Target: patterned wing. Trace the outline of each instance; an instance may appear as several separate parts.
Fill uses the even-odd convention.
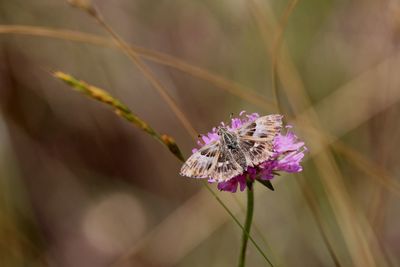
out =
[[[215,167],[219,156],[220,155],[221,145],[219,141],[214,141],[209,144],[204,146],[190,156],[187,160],[183,165],[180,172],[181,175],[193,178],[209,178]]]
[[[238,135],[242,138],[248,138],[255,139],[260,140],[258,139],[263,139],[263,141],[272,141],[275,137],[280,131],[282,127],[282,115],[275,114],[273,115],[269,115],[257,118],[255,121],[245,124],[241,127],[236,130]]]
[[[219,182],[228,180],[233,177],[242,173],[243,173],[243,170],[237,162],[233,160],[232,156],[229,151],[225,148],[221,147],[221,143],[219,141],[215,141],[203,147],[189,157],[189,158],[183,165],[180,172],[181,175],[193,178],[208,178],[213,179]]]
[[[237,129],[237,133],[239,136],[239,145],[243,152],[246,156],[247,164],[251,166],[257,165],[269,159],[273,154],[273,141],[275,137],[280,131],[282,127],[282,115],[268,115],[256,119],[255,121],[248,123]]]
[[[215,168],[212,169],[212,173],[210,173],[210,177],[218,182],[221,182],[226,181],[238,175],[243,174],[244,170],[234,159],[230,151],[226,148],[222,148],[218,156],[218,158],[216,162]]]

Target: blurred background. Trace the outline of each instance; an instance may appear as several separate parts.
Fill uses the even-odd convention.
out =
[[[174,137],[186,157],[195,145],[193,134],[207,132],[221,121],[229,121],[229,113],[237,114],[242,110],[264,114],[280,112],[309,147],[302,175],[283,175],[274,179],[275,192],[257,185],[254,222],[252,235],[275,266],[400,266],[400,181],[399,154],[400,78],[399,71],[400,2],[393,0],[382,1],[306,0],[219,0],[187,1],[143,0],[93,1],[109,26],[129,43],[175,102],[190,124],[184,127],[166,101],[118,46],[106,30],[82,9],[72,7],[62,0],[0,0],[0,266],[141,266],[145,267],[180,266],[236,266],[239,253],[241,230],[200,182],[179,176],[180,162],[153,138],[113,114],[108,107],[83,96],[50,75],[48,70],[61,70],[107,91],[119,99],[156,130]],[[216,192],[240,220],[244,222],[245,193]],[[247,266],[269,266],[253,246],[249,244]],[[280,110],[276,104],[275,95],[279,98]]]

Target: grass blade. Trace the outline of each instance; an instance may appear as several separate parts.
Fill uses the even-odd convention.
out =
[[[132,112],[128,107],[112,96],[104,90],[77,79],[70,75],[60,71],[56,71],[52,73],[54,77],[64,82],[73,88],[77,91],[82,93],[86,95],[91,98],[103,103],[113,108],[115,113],[119,116],[123,118],[133,124],[140,129],[149,134],[168,148],[171,153],[181,161],[185,161],[184,160],[183,156],[178,146],[172,137],[168,135],[164,134],[160,134],[152,128],[144,121]]]

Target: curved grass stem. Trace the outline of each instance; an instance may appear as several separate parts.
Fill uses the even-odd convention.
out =
[[[167,104],[178,119],[182,125],[192,138],[196,139],[198,133],[194,128],[190,121],[183,112],[178,106],[176,102],[170,95],[165,87],[162,83],[153,73],[150,69],[140,58],[136,51],[132,50],[129,46],[109,24],[104,20],[103,16],[97,8],[93,7],[90,9],[88,9],[88,14],[92,16],[99,24],[103,29],[109,33],[112,38],[121,49],[130,59],[136,66],[144,76],[156,90]],[[93,10],[93,12],[89,11]]]
[[[254,196],[253,183],[255,182],[247,180],[247,205],[246,218],[242,236],[242,240],[238,266],[240,267],[244,267],[245,265],[246,255],[247,245],[249,237],[252,222],[254,210]]]

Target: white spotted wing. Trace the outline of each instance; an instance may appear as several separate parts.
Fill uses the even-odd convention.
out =
[[[242,167],[235,162],[232,158],[231,154],[225,149],[221,145],[220,141],[216,140],[207,145],[206,145],[190,156],[188,160],[184,163],[181,169],[180,174],[184,176],[195,178],[206,178],[213,179],[217,181],[225,181],[244,172],[243,171]]]
[[[280,131],[282,127],[282,115],[268,115],[259,118],[252,122],[249,122],[236,130],[239,137],[239,145],[241,149],[245,155],[249,166],[255,166],[267,160],[272,156],[274,152],[273,145],[273,141],[276,136]]]

